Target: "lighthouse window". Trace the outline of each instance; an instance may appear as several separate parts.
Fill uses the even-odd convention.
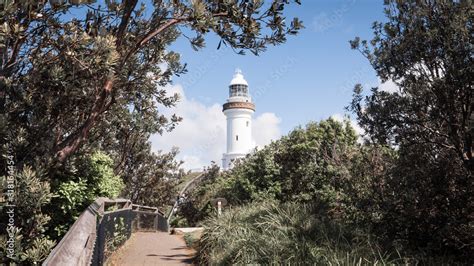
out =
[[[238,135],[236,135],[236,141],[238,141]]]
[[[249,127],[249,121],[246,121],[246,126]]]

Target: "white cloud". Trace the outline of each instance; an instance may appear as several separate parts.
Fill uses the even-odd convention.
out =
[[[281,134],[279,126],[281,119],[277,117],[274,113],[264,113],[254,119],[252,127],[253,139],[256,146],[260,148],[271,142],[271,140],[276,140],[281,137]]]
[[[215,161],[220,166],[222,155],[225,151],[226,120],[220,103],[216,103],[209,105],[203,103],[195,99],[188,99],[181,85],[175,85],[166,87],[169,94],[176,93],[181,95],[180,101],[175,108],[167,109],[164,113],[169,114],[175,113],[183,119],[172,132],[166,132],[161,135],[154,135],[151,137],[152,147],[154,151],[160,150],[169,151],[174,146],[179,148],[180,152],[177,158],[184,161],[183,167],[187,169],[194,169],[209,165],[211,161]],[[274,113],[264,113],[254,119],[253,123],[254,143],[258,146],[263,146],[269,143],[272,139],[276,139],[280,137],[280,131],[279,126],[280,120]]]

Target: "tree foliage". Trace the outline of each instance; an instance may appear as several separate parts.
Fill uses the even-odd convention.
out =
[[[185,175],[185,171],[180,168],[182,161],[176,161],[175,157],[177,153],[177,149],[173,149],[170,153],[161,153],[155,154],[148,151],[137,154],[128,159],[133,161],[126,164],[128,165],[124,170],[123,175],[126,185],[123,193],[125,197],[131,199],[133,203],[164,208],[170,205],[178,193],[177,188],[177,184],[181,178]]]
[[[357,49],[368,59],[382,80],[393,80],[399,88],[395,93],[373,88],[369,95],[364,97],[361,86],[356,86],[353,100],[350,109],[357,114],[359,123],[367,131],[371,143],[389,145],[397,149],[398,156],[392,168],[380,181],[380,186],[374,188],[374,192],[381,196],[373,199],[372,204],[381,206],[380,220],[373,224],[378,233],[389,239],[398,239],[412,247],[453,254],[472,255],[474,244],[474,230],[472,223],[474,208],[474,183],[472,168],[467,161],[471,155],[465,151],[465,140],[469,138],[469,120],[472,115],[474,75],[473,62],[473,6],[467,1],[424,1],[419,3],[411,1],[387,1],[385,12],[388,21],[373,23],[374,37],[370,42],[357,38],[351,42],[352,48]]]
[[[269,197],[284,202],[288,201],[299,202],[321,201],[334,204],[341,199],[342,186],[350,175],[349,161],[355,154],[357,147],[357,137],[354,130],[347,121],[340,123],[331,118],[317,123],[311,122],[304,128],[297,128],[285,136],[251,155],[231,170],[228,174],[232,181],[228,195],[232,201],[244,203]]]
[[[171,45],[180,37],[188,38],[194,49],[204,47],[204,36],[212,32],[221,38],[218,46],[227,45],[242,55],[246,50],[258,55],[269,46],[283,43],[288,35],[295,35],[302,26],[298,19],[286,20],[283,13],[290,1],[274,1],[267,3],[260,1],[142,1],[134,0],[112,1],[0,1],[0,130],[2,155],[11,149],[17,170],[28,166],[34,169],[44,169],[43,182],[51,185],[51,192],[57,195],[41,212],[52,217],[46,233],[56,238],[64,233],[77,215],[97,196],[116,197],[125,183],[127,189],[121,194],[143,204],[162,205],[172,197],[175,180],[181,176],[180,163],[175,160],[177,151],[152,153],[149,139],[152,134],[160,134],[173,129],[181,119],[176,115],[164,115],[163,109],[174,106],[179,99],[179,95],[170,95],[165,88],[172,76],[186,73],[185,64],[181,63],[178,51],[174,51]],[[1,159],[0,166],[2,176],[7,164]]]
[[[56,179],[52,181],[53,187],[57,192],[57,196],[52,202],[49,207],[55,222],[55,226],[50,233],[54,236],[62,236],[79,215],[98,197],[117,198],[124,188],[124,183],[121,176],[115,175],[113,171],[113,161],[111,157],[98,150],[90,155],[80,156],[68,162],[68,166],[61,172],[55,175]]]
[[[146,3],[135,0],[126,0],[121,3],[107,0],[106,5],[94,4],[80,7],[81,13],[69,4],[58,5],[38,4],[34,1],[9,1],[4,4],[1,15],[1,52],[0,85],[3,92],[4,112],[10,114],[7,125],[12,128],[23,128],[37,139],[31,142],[28,151],[43,154],[45,159],[63,161],[82,146],[92,136],[100,123],[111,120],[120,112],[135,110],[140,115],[152,116],[156,122],[154,133],[171,128],[179,120],[178,116],[167,118],[157,112],[157,105],[172,106],[178,97],[168,95],[159,87],[168,83],[172,75],[184,73],[186,68],[179,62],[179,54],[168,48],[186,29],[196,33],[189,41],[196,49],[204,46],[203,36],[210,31],[221,37],[221,43],[237,49],[240,54],[247,50],[257,54],[265,50],[267,46],[284,43],[287,34],[295,34],[303,26],[296,17],[288,25],[283,15],[284,8],[290,1],[274,1],[266,7],[262,1],[152,1],[146,10]],[[22,156],[31,157],[28,153],[18,151]],[[68,12],[72,12],[73,16],[64,16]],[[163,70],[160,65],[167,66]]]
[[[203,221],[217,211],[215,209],[211,204],[210,201],[215,198],[221,195],[222,186],[226,184],[226,178],[220,174],[220,167],[214,163],[204,170],[201,174],[200,180],[195,187],[186,191],[184,199],[177,199],[180,200],[178,206],[177,213],[171,223],[172,226],[180,227],[193,226],[201,226]]]
[[[220,174],[211,167],[197,189],[189,194],[180,212],[191,224],[195,224],[212,213],[212,209],[208,205],[210,200],[217,197],[225,197],[231,205],[252,204],[256,202],[271,200],[282,202],[315,203],[329,216],[336,218],[349,215],[350,198],[348,192],[357,190],[352,187],[353,172],[370,179],[371,169],[364,169],[361,163],[356,163],[362,160],[356,133],[347,120],[342,123],[329,118],[318,123],[314,122],[308,123],[306,127],[298,127],[282,138],[250,154],[246,158],[236,162],[235,167],[228,171]],[[384,171],[382,164],[380,171]]]
[[[469,130],[469,121],[472,111],[472,97],[474,71],[472,53],[472,7],[467,1],[438,3],[431,1],[421,4],[410,1],[406,2],[389,1],[385,10],[387,23],[375,22],[373,26],[374,36],[370,42],[362,41],[358,37],[351,42],[352,49],[358,49],[367,58],[383,81],[392,80],[398,85],[398,91],[394,93],[374,89],[372,94],[366,100],[364,106],[360,87],[356,87],[354,100],[351,107],[358,115],[359,121],[365,128],[374,141],[379,143],[408,146],[413,145],[431,146],[434,152],[441,150],[459,161],[464,151],[464,140]]]
[[[44,177],[44,172],[31,170],[31,167],[25,167],[21,172],[17,172],[14,177],[16,184],[16,188],[14,197],[16,198],[16,206],[14,206],[14,215],[13,219],[15,223],[13,227],[7,225],[10,218],[8,212],[9,206],[0,206],[0,228],[4,233],[7,229],[9,233],[13,233],[13,238],[15,242],[13,256],[15,257],[10,261],[26,264],[34,264],[43,261],[49,253],[50,249],[55,245],[55,241],[53,241],[47,236],[48,224],[51,218],[48,214],[44,213],[45,208],[50,202],[54,195],[50,190],[49,183],[42,180]],[[0,244],[1,264],[6,263],[8,258],[7,255],[12,255],[7,249],[10,248],[8,244],[9,234],[2,234],[0,237]]]

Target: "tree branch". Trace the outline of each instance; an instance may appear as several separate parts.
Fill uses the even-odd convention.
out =
[[[116,46],[119,50],[123,40],[125,29],[126,29],[131,16],[131,14],[135,8],[136,5],[138,0],[125,0],[124,14],[120,23],[116,36]]]
[[[130,58],[131,55],[140,49],[140,48],[154,37],[170,27],[184,20],[183,18],[179,19],[180,18],[174,18],[169,20],[169,21],[153,31],[152,31],[147,34],[132,48],[129,51],[122,62],[122,66],[124,65],[126,61]]]
[[[87,137],[90,131],[97,122],[100,115],[104,112],[114,103],[114,99],[107,101],[107,100],[113,91],[114,77],[107,79],[100,93],[94,102],[91,113],[84,123],[72,134],[70,135],[58,146],[60,148],[56,152],[56,157],[59,162],[65,161],[69,155],[76,151]],[[171,19],[156,29],[148,33],[131,49],[128,52],[121,64],[120,69],[125,64],[129,57],[152,39],[167,29],[179,23],[189,20],[191,17],[182,16]],[[127,19],[126,18],[127,14],[125,14],[121,23],[124,31],[116,36],[118,36],[124,32],[129,19],[129,15]],[[137,0],[130,0],[126,2],[129,6],[128,12],[132,12],[134,7],[133,3]],[[228,12],[222,12],[211,15],[214,17],[226,16]]]
[[[111,102],[106,102],[108,97],[111,93],[113,88],[113,78],[108,78],[105,83],[102,91],[94,103],[91,114],[89,116],[79,129],[77,129],[74,133],[70,135],[59,145],[58,144],[59,150],[56,151],[56,157],[59,162],[64,162],[70,154],[76,151],[87,137],[90,130],[95,124],[100,116],[111,104]]]

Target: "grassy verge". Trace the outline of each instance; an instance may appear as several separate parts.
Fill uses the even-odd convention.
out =
[[[385,243],[390,245],[382,248],[375,237],[361,229],[329,218],[321,213],[321,209],[315,206],[292,203],[281,204],[271,203],[261,203],[238,207],[224,213],[219,217],[212,217],[205,221],[205,226],[197,248],[197,261],[199,265],[228,265],[232,264],[291,265],[416,265],[466,265],[463,261],[451,256],[425,254],[422,250],[409,250],[399,251],[393,247],[394,243]]]
[[[185,239],[186,245],[187,247],[196,249],[200,238],[200,232],[199,234],[194,232],[189,232],[191,233],[186,233],[183,235],[184,241]]]
[[[305,205],[289,204],[281,205],[267,203],[263,204],[244,206],[225,213],[221,216],[209,219],[200,241],[198,252],[198,259],[200,264],[292,264],[359,265],[395,264],[404,263],[397,253],[390,254],[384,253],[372,242],[367,234],[318,217],[313,207]]]

